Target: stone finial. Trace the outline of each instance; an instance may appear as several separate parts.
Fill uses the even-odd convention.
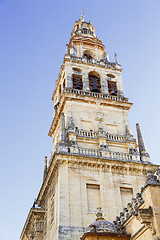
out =
[[[149,185],[155,185],[153,186],[157,185],[160,185],[160,183],[156,175],[152,174],[152,172],[148,171],[147,174],[147,178],[144,188]]]
[[[32,208],[36,208],[37,203],[37,199],[34,199],[33,205]]]
[[[84,8],[83,11],[81,15],[80,20],[82,22],[84,22]]]
[[[115,55],[115,63],[118,64],[118,60],[116,52]]]
[[[70,123],[68,127],[69,132],[74,132],[75,131],[75,127],[73,119],[73,117],[70,118]]]
[[[43,177],[43,181],[44,181],[47,175],[48,163],[48,158],[49,157],[45,156],[44,165],[44,170]]]
[[[109,57],[108,53],[104,50],[104,52],[102,56],[102,59],[107,62],[109,62]]]
[[[137,133],[138,143],[139,147],[140,159],[143,160],[143,156],[149,157],[148,153],[147,153],[143,139],[143,137],[141,131],[140,126],[137,122],[136,127]]]
[[[97,208],[96,216],[96,218],[97,216],[96,221],[105,220],[103,216],[102,208],[100,207]]]
[[[158,181],[160,181],[160,166],[159,166],[156,171],[155,174],[157,177]]]
[[[68,44],[66,44],[66,54],[68,54]]]
[[[130,135],[129,129],[127,125],[126,126],[126,135]]]

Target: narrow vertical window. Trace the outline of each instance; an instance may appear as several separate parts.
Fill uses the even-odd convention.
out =
[[[87,190],[87,198],[88,208],[88,212],[95,212],[98,206],[99,207],[101,206],[100,195],[100,185],[91,184],[87,184],[86,186]]]

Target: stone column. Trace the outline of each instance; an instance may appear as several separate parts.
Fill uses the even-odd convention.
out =
[[[73,88],[73,84],[72,75],[71,73],[67,75],[66,78],[66,87],[69,88]]]
[[[103,76],[103,78],[101,80],[101,92],[105,94],[108,94],[108,86],[107,77]]]
[[[116,76],[117,84],[118,95],[123,97],[124,95],[123,87],[122,82],[121,74],[120,74]]]
[[[86,91],[90,91],[89,84],[89,82],[88,73],[84,72],[82,76],[83,86],[83,90]]]

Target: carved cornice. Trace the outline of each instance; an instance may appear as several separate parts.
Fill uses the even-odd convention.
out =
[[[72,62],[78,63],[84,65],[88,65],[100,68],[110,69],[115,71],[122,72],[122,69],[119,67],[121,66],[111,62],[105,63],[102,61],[98,61],[88,60],[88,62],[85,58],[77,57],[69,55],[65,55],[64,59],[64,63],[66,62],[70,62],[74,63]]]
[[[48,169],[47,175],[43,183],[37,198],[37,203],[40,207],[41,206],[49,190],[52,181],[55,176],[56,176],[58,168],[63,165],[73,168],[89,169],[93,169],[99,171],[107,172],[111,172],[113,174],[120,174],[118,173],[125,174],[138,175],[142,175],[148,171],[149,170],[153,171],[156,170],[157,166],[152,164],[147,163],[129,162],[114,160],[109,160],[109,159],[87,156],[83,156],[68,154],[63,154],[55,153],[53,156],[52,160]]]

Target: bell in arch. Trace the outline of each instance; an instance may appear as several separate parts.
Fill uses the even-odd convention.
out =
[[[80,78],[76,78],[75,81],[75,89],[77,89],[81,90],[82,88],[82,80]]]
[[[113,90],[112,89],[110,95],[115,96],[117,96],[116,92]]]
[[[90,76],[91,81],[90,86],[92,86],[92,87],[91,91],[94,92],[100,92],[100,88],[99,79],[96,77],[92,76],[91,78]]]

